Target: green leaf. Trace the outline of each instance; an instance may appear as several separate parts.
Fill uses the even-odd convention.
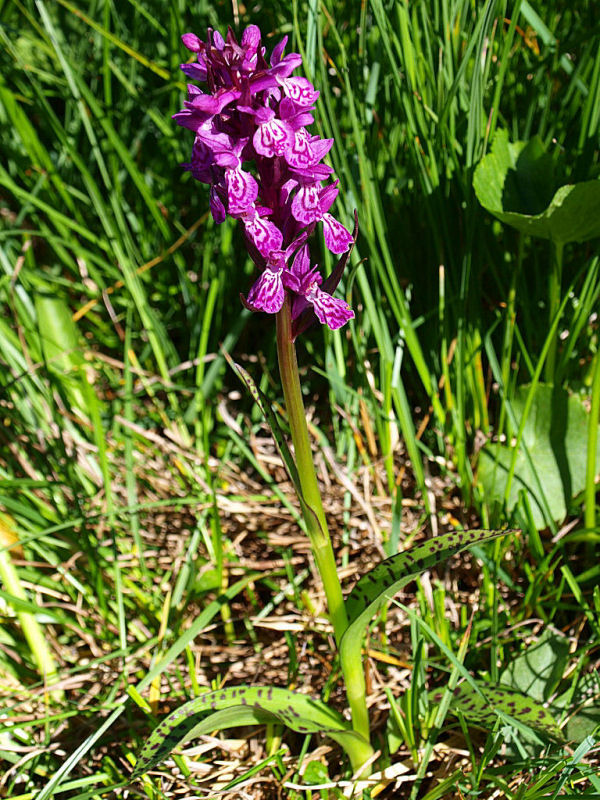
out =
[[[500,676],[500,683],[518,690],[541,702],[547,700],[554,692],[563,676],[569,657],[569,643],[567,638],[560,632],[547,627],[536,643],[529,646],[526,651],[513,660]]]
[[[207,693],[185,704],[161,721],[142,748],[132,778],[136,778],[154,767],[168,755],[175,746],[193,737],[232,727],[278,722],[299,733],[324,733],[339,743],[349,754],[354,764],[367,759],[372,753],[370,745],[358,734],[351,730],[350,724],[337,712],[322,702],[282,688],[239,686]]]
[[[458,710],[475,726],[488,730],[495,724],[498,716],[508,717],[510,721],[515,721],[519,726],[524,725],[543,737],[563,741],[563,735],[550,711],[537,701],[512,688],[502,686],[492,687],[479,682],[477,691],[469,682],[462,682],[454,691],[454,697],[448,711],[455,716]],[[444,694],[440,689],[431,693],[431,699],[435,702],[439,702]]]
[[[443,534],[383,561],[359,579],[347,597],[345,602],[349,623],[340,643],[341,658],[350,657],[350,651],[360,649],[366,627],[382,605],[425,570],[473,545],[505,535],[511,531],[468,530]]]
[[[564,728],[567,740],[581,743],[587,736],[591,736],[600,724],[600,675],[596,673],[582,674],[574,692],[571,688],[552,702],[552,709],[558,713],[569,712],[570,716]]]
[[[292,482],[299,497],[302,498],[300,482],[296,465],[293,457],[269,400],[260,389],[247,371],[240,365],[232,360],[228,353],[224,353],[226,359],[250,393],[261,411],[266,422],[273,436],[276,446],[289,477]]]
[[[481,161],[475,171],[473,182],[474,189],[481,205],[500,220],[525,233],[562,243],[583,241],[600,236],[600,180],[595,180],[560,186],[553,195],[553,160],[545,151],[540,139],[536,136],[528,142],[520,141],[510,144],[507,131],[498,131],[494,139],[491,152]]]
[[[304,497],[296,464],[283,434],[276,415],[273,411],[269,400],[261,390],[247,371],[240,365],[233,361],[228,354],[224,353],[226,359],[245,385],[260,409],[274,439],[276,446],[289,478],[294,486],[305,520],[310,516],[318,528],[322,527],[314,510],[306,501]]]
[[[82,389],[82,370],[84,361],[79,334],[67,304],[61,297],[44,292],[37,292],[35,298],[35,305],[39,332],[43,354],[49,369],[60,381],[71,403],[83,412],[87,413],[87,406]]]
[[[548,525],[544,510],[544,501],[539,494],[541,489],[553,520],[559,522],[564,519],[572,499],[585,489],[588,413],[579,396],[569,396],[567,392],[541,383],[536,387],[532,406],[524,426],[522,443],[527,451],[522,446],[517,453],[514,474],[507,494],[509,474],[513,457],[513,448],[497,443],[486,445],[480,452],[479,479],[483,487],[487,505],[491,509],[496,502],[503,504],[505,499],[509,512],[515,507],[522,491],[527,494],[532,511],[533,521],[540,530]],[[526,403],[529,386],[518,387],[512,406],[518,424],[520,424]],[[597,439],[596,463],[600,463],[600,435]]]
[[[331,780],[329,776],[327,767],[321,762],[317,760],[312,760],[307,765],[302,775],[302,779],[305,784],[320,784],[327,783]]]

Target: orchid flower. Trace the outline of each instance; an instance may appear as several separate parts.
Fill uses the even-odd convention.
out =
[[[242,221],[249,253],[261,273],[242,302],[250,309],[276,315],[289,296],[295,322],[302,314],[302,330],[317,320],[335,331],[355,316],[348,304],[322,289],[323,279],[317,267],[310,267],[309,237],[321,221],[325,246],[337,256],[350,252],[355,237],[329,211],[339,191],[331,167],[321,162],[333,146],[333,139],[323,139],[307,130],[314,121],[311,111],[320,94],[306,77],[291,74],[303,63],[300,54],[285,54],[287,36],[275,46],[268,62],[258,26],[247,26],[239,43],[230,28],[225,38],[209,28],[205,42],[192,32],[182,36],[184,45],[197,56],[195,62],[181,65],[187,78],[209,85],[206,93],[193,84],[188,86],[188,98],[173,119],[196,134],[190,162],[182,165],[194,178],[210,186],[210,210],[217,224],[229,216]]]

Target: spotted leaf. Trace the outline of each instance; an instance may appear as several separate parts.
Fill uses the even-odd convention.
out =
[[[522,724],[544,737],[562,741],[563,735],[550,711],[536,700],[513,689],[501,686],[493,687],[481,683],[477,684],[479,692],[470,683],[464,682],[454,689],[454,697],[449,708],[449,713],[456,715],[458,711],[462,712],[467,720],[477,727],[490,731],[499,717]],[[434,702],[439,702],[442,697],[442,691],[434,691],[429,695]]]
[[[349,660],[360,658],[363,637],[367,625],[384,603],[391,598],[407,584],[432,566],[469,547],[504,535],[510,531],[470,530],[443,534],[380,562],[374,569],[362,576],[352,589],[345,602],[349,623],[340,643],[340,658]]]
[[[226,358],[231,366],[248,390],[258,406],[272,434],[278,451],[290,479],[294,485],[297,493],[301,496],[300,482],[296,465],[294,459],[283,434],[276,416],[271,407],[270,401],[260,389],[247,371],[242,366],[235,362],[226,353]]]
[[[304,518],[311,517],[317,528],[320,528],[320,523],[314,509],[305,501],[295,461],[286,441],[276,416],[266,395],[262,392],[248,372],[240,365],[233,361],[229,355],[225,354],[226,359],[245,385],[260,409],[267,424],[272,434],[277,448],[289,478],[292,482],[301,507]]]
[[[131,779],[137,778],[164,760],[176,746],[194,737],[233,727],[278,722],[299,733],[325,733],[349,752],[351,759],[366,760],[372,753],[370,746],[363,737],[351,730],[350,725],[339,713],[320,701],[282,688],[239,686],[207,693],[183,705],[162,720],[145,743],[139,756]]]

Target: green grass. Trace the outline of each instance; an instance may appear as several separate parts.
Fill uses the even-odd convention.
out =
[[[189,156],[192,136],[169,120],[184,98],[182,32],[257,22],[269,36],[268,47],[287,33],[321,95],[316,116],[319,132],[337,139],[330,158],[343,187],[335,212],[349,225],[358,208],[360,235],[344,288],[358,314],[348,330],[310,332],[299,349],[315,438],[343,469],[343,481],[325,459],[339,563],[349,568],[397,551],[417,534],[481,519],[485,526],[519,525],[524,534],[440,571],[403,601],[424,623],[391,608],[371,634],[371,646],[393,660],[377,664],[373,691],[409,710],[412,722],[394,754],[382,722],[377,731],[386,763],[407,758],[422,781],[402,790],[419,798],[504,795],[512,800],[598,795],[598,745],[593,733],[571,747],[534,747],[514,733],[506,751],[502,725],[482,736],[462,719],[438,730],[444,711],[429,704],[426,693],[461,665],[496,682],[549,625],[568,636],[570,650],[546,700],[565,696],[564,722],[586,681],[598,704],[599,629],[597,464],[588,465],[585,498],[567,498],[567,517],[538,532],[525,494],[511,512],[488,501],[478,476],[478,453],[485,440],[516,436],[527,420],[513,414],[517,387],[543,379],[582,397],[592,411],[587,440],[594,441],[600,405],[599,307],[600,283],[597,241],[566,245],[557,297],[551,297],[549,245],[500,224],[478,204],[473,188],[473,173],[500,128],[514,141],[540,136],[565,182],[595,179],[599,168],[600,32],[593,2],[372,1],[239,4],[145,0],[3,0],[0,4],[0,143],[0,510],[3,541],[0,646],[2,794],[14,798],[122,796],[136,751],[163,712],[213,681],[236,680],[232,664],[248,658],[258,680],[265,670],[278,685],[308,685],[328,651],[323,627],[310,613],[319,606],[296,525],[298,517],[289,487],[273,463],[269,436],[221,352],[234,354],[275,401],[280,401],[272,321],[241,310],[237,294],[250,286],[251,270],[238,229],[215,225],[207,211],[207,191],[178,168]],[[317,744],[293,740],[258,773],[270,780],[251,789],[264,798]],[[160,799],[182,789],[170,765],[136,785],[137,796]],[[278,752],[278,731],[252,756],[220,753],[237,778]],[[313,687],[339,697],[336,668]],[[459,766],[440,755],[439,741],[468,754]],[[249,624],[248,619],[287,619],[277,632]],[[348,779],[335,754],[329,756],[331,776]],[[46,692],[43,677],[56,669],[61,682]],[[177,756],[178,775],[189,776],[191,758]],[[476,608],[466,650],[462,649],[472,607]],[[450,664],[435,636],[456,659]],[[289,798],[310,794],[284,788]],[[394,659],[413,668],[404,675]]]

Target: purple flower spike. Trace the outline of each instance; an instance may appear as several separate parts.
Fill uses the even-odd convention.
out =
[[[291,300],[294,338],[316,320],[336,331],[355,315],[345,301],[333,297],[356,237],[357,225],[352,236],[329,211],[339,191],[330,166],[322,163],[333,144],[333,139],[322,139],[308,131],[314,121],[312,110],[320,94],[306,77],[291,74],[303,63],[298,53],[285,54],[287,36],[274,48],[269,60],[260,30],[256,25],[248,25],[239,42],[230,28],[225,37],[209,28],[205,41],[191,32],[182,37],[183,43],[196,57],[196,62],[181,65],[189,79],[208,84],[206,93],[193,84],[188,86],[188,96],[182,111],[173,116],[177,123],[196,132],[191,161],[182,166],[196,179],[210,186],[209,206],[215,222],[221,223],[229,216],[242,222],[247,250],[261,273],[242,302],[247,308],[272,314],[280,312],[287,297]],[[325,246],[334,254],[343,254],[331,275],[324,282],[316,265],[311,266],[309,239],[322,221]]]

